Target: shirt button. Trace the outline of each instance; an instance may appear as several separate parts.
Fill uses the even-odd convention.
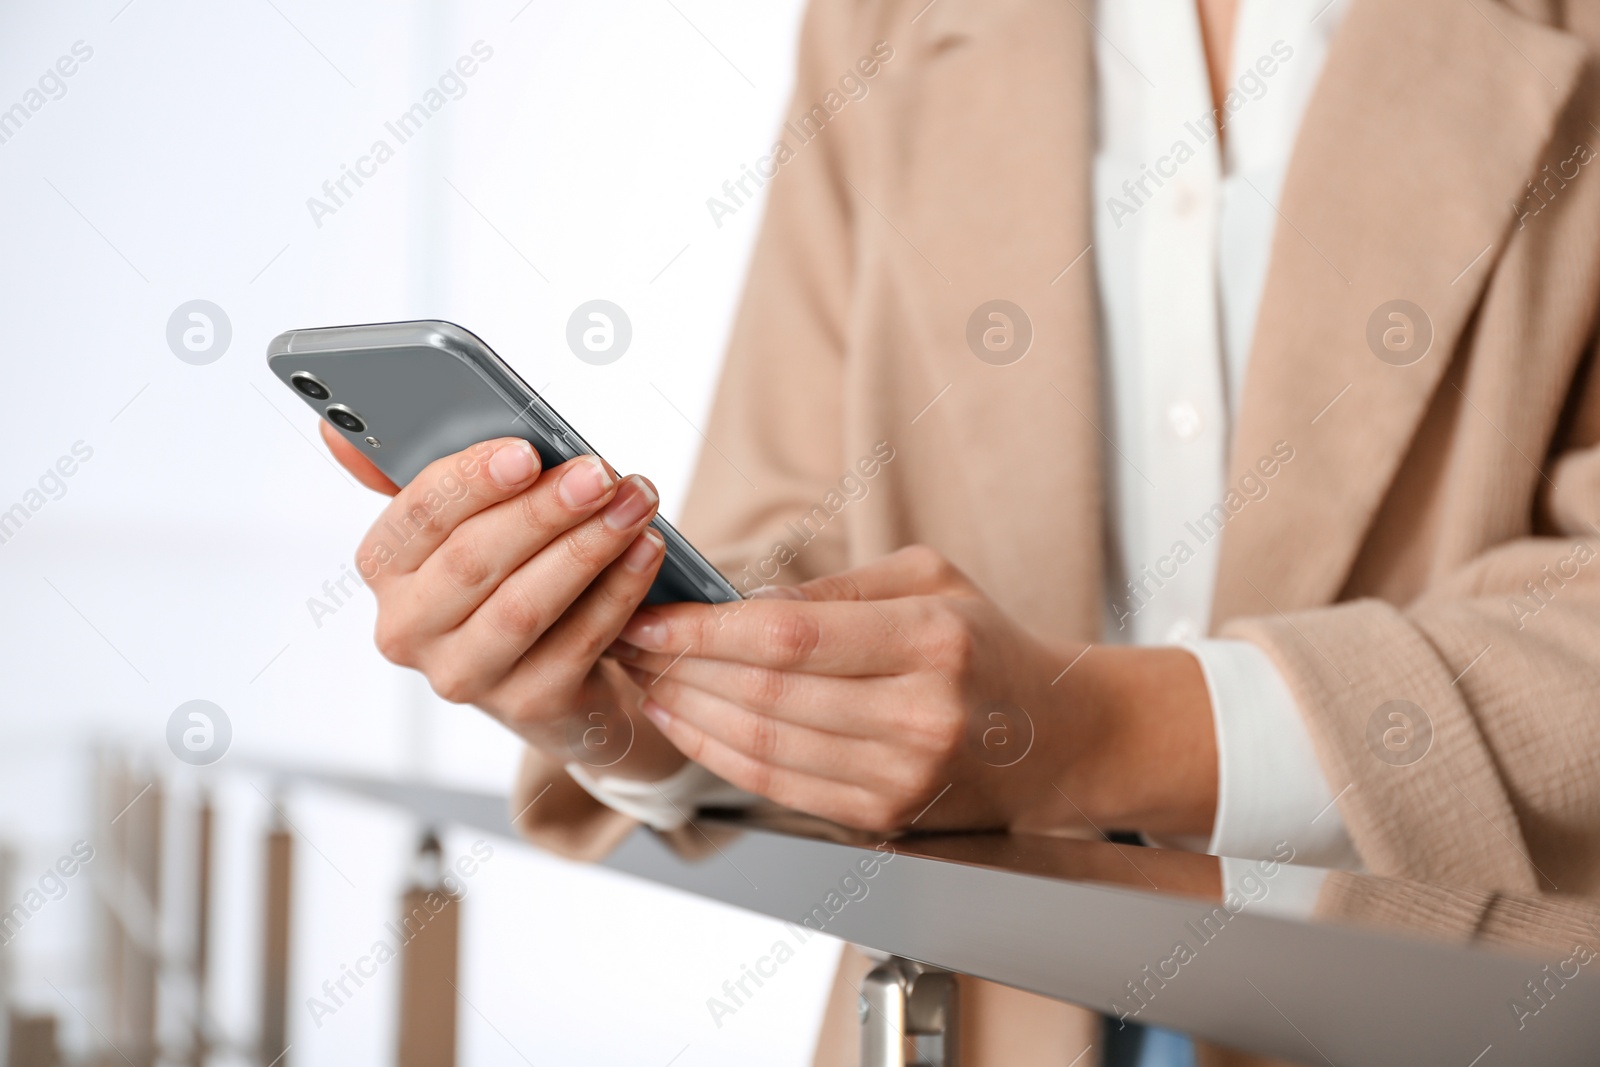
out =
[[[1199,435],[1202,425],[1200,413],[1192,403],[1185,401],[1170,404],[1166,413],[1169,426],[1174,434],[1182,441],[1192,441]]]
[[[1166,635],[1166,642],[1170,644],[1182,644],[1193,640],[1200,636],[1200,629],[1193,620],[1186,618],[1179,618],[1168,629]]]

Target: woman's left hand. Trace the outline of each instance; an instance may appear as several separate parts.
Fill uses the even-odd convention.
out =
[[[643,609],[610,650],[647,694],[644,712],[679,750],[731,783],[785,805],[854,827],[876,830],[1015,826],[1021,823],[1094,824],[1098,817],[1133,816],[1144,803],[1114,781],[1133,738],[1126,727],[1142,717],[1116,714],[1118,690],[1089,665],[1097,660],[1128,668],[1127,652],[1167,656],[1144,664],[1170,682],[1189,672],[1187,697],[1192,705],[1197,680],[1206,749],[1210,743],[1209,703],[1193,657],[1179,650],[1121,649],[1039,640],[1018,626],[936,551],[916,545],[856,570],[732,605],[681,604]],[[1155,818],[1169,832],[1211,824],[1208,810]],[[1209,768],[1213,807],[1215,763],[1213,748]]]

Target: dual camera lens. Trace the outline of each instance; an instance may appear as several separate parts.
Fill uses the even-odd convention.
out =
[[[354,411],[342,405],[335,404],[329,406],[326,411],[327,418],[340,427],[352,433],[360,433],[365,431],[367,425]]]
[[[309,373],[299,372],[291,376],[291,384],[301,393],[314,400],[325,401],[331,397],[331,391],[324,382]]]
[[[331,398],[331,391],[325,383],[313,375],[305,372],[297,372],[291,376],[290,381],[294,388],[312,400],[326,401]],[[363,419],[351,409],[341,404],[330,404],[325,411],[326,417],[337,426],[351,433],[363,433],[367,427]]]

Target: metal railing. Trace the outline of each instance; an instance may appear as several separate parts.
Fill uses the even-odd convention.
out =
[[[924,1063],[957,1067],[958,974],[974,976],[1251,1052],[1309,1063],[1417,1064],[1591,1064],[1600,1060],[1600,980],[1568,968],[1575,951],[1600,942],[1600,906],[1574,897],[1529,899],[1272,864],[1242,865],[1187,853],[1067,838],[996,834],[925,834],[876,839],[801,817],[701,812],[691,826],[699,847],[684,848],[641,827],[600,863],[607,868],[855,943],[883,958],[862,987],[863,1067]],[[212,814],[204,802],[194,812],[195,950],[177,963],[193,992],[191,1041],[183,1048],[159,1048],[154,1025],[155,972],[168,966],[147,927],[161,894],[160,786],[154,802],[126,809],[101,878],[116,1049],[134,1067],[167,1060],[200,1064],[220,1045],[204,1006]],[[332,790],[393,806],[416,820],[426,861],[436,828],[459,826],[512,838],[505,796],[292,767],[234,768],[269,778],[274,799],[300,791]],[[403,1067],[454,1063],[457,914],[449,914],[403,948],[399,1059]],[[286,1067],[293,836],[280,825],[266,830],[261,1033],[254,1057],[264,1067]],[[12,1067],[55,1067],[46,1020],[20,1019],[11,1028]],[[102,772],[103,806],[126,800],[139,783],[113,768]],[[398,914],[412,914],[443,887],[424,875],[407,890]]]

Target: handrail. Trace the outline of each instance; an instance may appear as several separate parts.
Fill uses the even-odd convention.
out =
[[[1276,864],[1258,865],[1246,891],[1214,857],[1081,840],[996,834],[933,834],[883,840],[795,817],[758,819],[701,812],[688,850],[640,828],[599,864],[606,868],[788,922],[795,939],[823,932],[878,951],[1184,1032],[1238,1049],[1311,1063],[1418,1064],[1592,1064],[1600,1047],[1600,984],[1580,949],[1600,944],[1600,906],[1575,898],[1525,899]],[[329,772],[273,768],[281,784],[329,788],[407,810],[426,824],[456,823],[499,835],[513,835],[505,796]],[[1316,900],[1314,915],[1293,904],[1309,887]]]

